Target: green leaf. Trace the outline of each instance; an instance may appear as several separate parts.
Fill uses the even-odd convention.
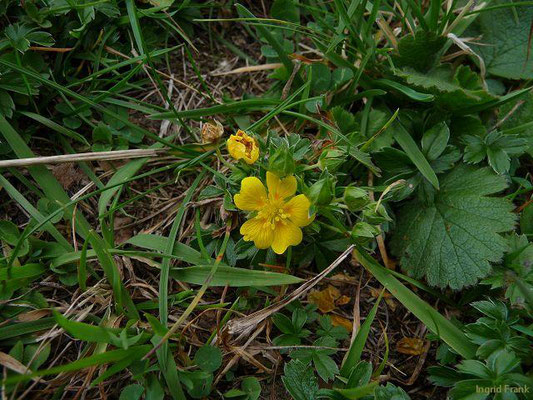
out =
[[[92,245],[98,259],[107,279],[112,287],[115,300],[120,311],[123,311],[123,307],[126,306],[126,314],[131,318],[138,320],[139,316],[138,312],[128,292],[121,281],[117,266],[109,250],[108,245],[95,231],[91,230],[88,239]]]
[[[398,213],[397,229],[391,243],[393,252],[401,258],[401,265],[410,275],[416,278],[425,277],[430,285],[458,289],[475,284],[481,278],[486,276],[490,270],[490,262],[500,261],[506,248],[505,240],[498,234],[513,229],[515,222],[515,216],[512,212],[513,206],[507,199],[486,196],[501,191],[506,187],[505,179],[493,174],[487,169],[476,169],[460,164],[442,180],[441,190],[435,194],[434,202],[429,204],[416,200],[405,205]]]
[[[374,392],[375,400],[410,400],[410,396],[402,389],[388,382],[386,386],[382,386],[376,387]]]
[[[77,339],[90,342],[104,343],[113,344],[113,339],[111,331],[101,326],[97,326],[75,321],[69,320],[59,313],[55,311],[54,315],[56,322],[67,332]]]
[[[257,378],[251,376],[244,379],[243,380],[241,386],[243,391],[246,392],[248,396],[248,400],[258,400],[261,393],[261,386]]]
[[[310,67],[311,71],[310,72],[312,81],[311,82],[311,88],[314,93],[320,93],[324,92],[329,89],[331,81],[331,72],[327,65],[320,63],[313,63]]]
[[[488,104],[498,98],[489,93],[483,88],[479,76],[471,70],[468,66],[461,65],[455,71],[450,64],[443,64],[425,73],[408,68],[401,70],[396,70],[396,74],[406,80],[406,82],[418,89],[432,93],[438,106],[451,111],[461,112],[468,107],[478,106],[484,104]]]
[[[266,271],[250,270],[242,268],[223,266],[219,266],[210,283],[210,287],[217,286],[243,287],[254,286],[274,286],[298,283],[303,281],[299,278],[291,275]],[[200,285],[204,283],[211,270],[212,266],[194,266],[196,267],[176,268],[171,270],[170,275],[176,280]]]
[[[396,120],[392,123],[391,127],[394,133],[394,137],[398,143],[423,176],[437,189],[439,188],[439,181],[434,171],[414,140],[402,124],[402,123]]]
[[[137,400],[141,399],[141,397],[144,391],[145,390],[143,386],[139,384],[131,384],[123,388],[122,390],[119,399],[120,400]]]
[[[27,334],[49,329],[56,324],[54,317],[48,317],[46,318],[42,318],[36,321],[18,323],[12,324],[8,324],[0,327],[0,340],[4,340],[13,338],[17,338]]]
[[[194,361],[198,367],[207,372],[213,372],[217,370],[221,366],[222,362],[222,353],[218,347],[208,345],[204,345],[198,349],[194,357]]]
[[[422,150],[426,156],[430,160],[436,160],[442,153],[445,149],[448,143],[450,136],[450,132],[445,122],[442,122],[435,125],[423,134],[422,141]]]
[[[419,92],[410,87],[397,82],[386,79],[379,79],[374,82],[377,86],[382,87],[386,89],[391,89],[399,92],[411,99],[416,101],[423,102],[430,102],[434,101],[435,96],[431,94]]]
[[[332,380],[339,371],[337,365],[334,360],[327,355],[319,351],[315,351],[312,357],[315,368],[319,376],[326,382]]]
[[[466,37],[483,37],[479,44],[471,43],[470,47],[483,58],[488,73],[493,75],[511,79],[533,79],[533,59],[530,55],[530,30],[533,17],[533,7],[516,5],[511,8],[503,8],[481,13],[465,33]],[[491,6],[500,5],[512,5],[513,1],[503,0],[495,0],[490,3]]]
[[[108,352],[96,354],[88,357],[79,359],[71,363],[53,367],[49,369],[36,371],[29,374],[14,376],[3,381],[8,384],[29,380],[35,377],[58,374],[64,372],[74,371],[93,366],[106,365],[110,363],[115,363],[126,359],[137,360],[141,359],[150,349],[151,345],[143,345],[132,347],[126,350],[122,349],[109,351]]]
[[[353,71],[349,68],[348,68],[340,67],[342,68],[337,68],[332,72],[331,77],[331,82],[334,89],[337,89],[346,83],[354,77]]]
[[[344,398],[352,400],[356,400],[361,398],[367,396],[373,392],[378,384],[378,382],[373,382],[359,387],[347,389],[335,389],[335,391],[341,394]]]
[[[16,23],[7,26],[4,33],[8,39],[12,47],[22,53],[26,51],[30,46],[30,42],[27,37],[31,30],[27,27],[25,25]]]
[[[270,10],[272,18],[292,22],[298,24],[300,21],[300,10],[298,6],[298,0],[275,0],[272,5],[271,10]]]
[[[308,367],[306,364],[298,360],[293,360],[285,364],[284,369],[284,375],[282,378],[283,384],[294,400],[313,400],[317,398],[317,394],[319,390],[317,379],[313,373],[313,369]]]
[[[533,93],[530,91],[517,101],[512,101],[505,104],[499,109],[499,116],[503,121],[500,128],[504,134],[516,133],[519,137],[523,138],[527,141],[528,151],[530,155],[533,155],[533,129],[530,128],[533,127]]]
[[[433,32],[418,29],[414,35],[411,34],[403,36],[398,43],[398,55],[394,58],[396,67],[410,67],[422,72],[429,71],[437,62],[441,51],[447,40],[444,36],[438,36]]]
[[[139,247],[164,253],[167,246],[168,238],[162,236],[151,234],[139,234],[125,241],[126,244],[130,244]],[[207,261],[202,257],[201,253],[186,244],[179,242],[175,242],[173,248],[172,254],[178,258],[190,264],[201,264]]]
[[[533,235],[533,203],[530,203],[529,205],[525,207],[522,213],[520,220],[520,229],[523,234],[529,235]]]
[[[12,98],[8,92],[4,90],[0,90],[0,114],[6,116],[4,117],[10,118],[13,116],[13,112],[15,108],[15,105]]]

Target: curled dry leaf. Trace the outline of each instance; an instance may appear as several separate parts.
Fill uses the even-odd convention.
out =
[[[396,349],[399,353],[411,355],[420,355],[424,353],[425,349],[425,341],[419,338],[412,338],[404,337],[400,339],[396,345]]]

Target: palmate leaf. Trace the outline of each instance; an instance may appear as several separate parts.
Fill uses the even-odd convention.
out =
[[[408,203],[399,211],[397,228],[391,243],[393,252],[401,258],[401,266],[412,276],[418,278],[425,277],[430,285],[458,289],[474,284],[490,272],[490,263],[500,261],[507,246],[505,240],[499,233],[514,229],[515,216],[512,212],[513,206],[507,199],[486,196],[501,191],[506,187],[505,179],[495,174],[487,168],[475,169],[461,164],[442,179],[441,190],[435,194],[433,203],[428,204],[418,200]]]

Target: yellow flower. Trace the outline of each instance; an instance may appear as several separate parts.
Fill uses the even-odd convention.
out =
[[[230,155],[237,160],[243,159],[247,164],[252,164],[258,160],[259,154],[259,148],[256,140],[241,130],[238,130],[235,135],[231,135],[227,142],[227,148]]]
[[[260,180],[255,177],[244,178],[241,183],[241,191],[234,196],[235,205],[241,210],[254,212],[254,216],[242,225],[240,231],[245,241],[254,241],[255,246],[261,249],[272,248],[275,253],[280,254],[284,253],[288,247],[298,245],[302,240],[302,232],[301,227],[308,225],[314,219],[309,214],[310,202],[306,196],[302,194],[294,196],[298,185],[294,176],[288,176],[282,179],[270,172],[266,173],[268,192]]]

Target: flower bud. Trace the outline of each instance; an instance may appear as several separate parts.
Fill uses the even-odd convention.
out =
[[[203,124],[201,132],[202,143],[216,143],[223,134],[224,133],[224,129],[221,123],[217,120],[213,120],[207,122]]]
[[[307,194],[312,203],[316,205],[323,206],[330,204],[334,197],[335,187],[335,183],[332,176],[326,171],[323,172],[319,180],[312,185],[309,189]]]
[[[363,209],[362,216],[363,220],[371,224],[379,225],[380,224],[387,221],[392,221],[388,214],[384,206],[380,203],[376,210],[377,202],[371,202]]]
[[[339,150],[330,148],[323,151],[320,156],[318,161],[318,165],[321,170],[327,170],[334,171],[338,169],[346,160],[345,153]]]
[[[361,244],[366,244],[376,236],[379,235],[380,231],[379,228],[366,222],[361,221],[355,224],[352,230],[351,235],[352,239]]]
[[[295,162],[293,156],[290,151],[286,143],[284,142],[270,155],[269,162],[269,171],[273,172],[280,177],[286,176],[294,173],[295,169]]]
[[[370,201],[370,199],[367,191],[363,189],[353,186],[349,186],[345,188],[343,200],[345,204],[351,212],[361,211]]]

